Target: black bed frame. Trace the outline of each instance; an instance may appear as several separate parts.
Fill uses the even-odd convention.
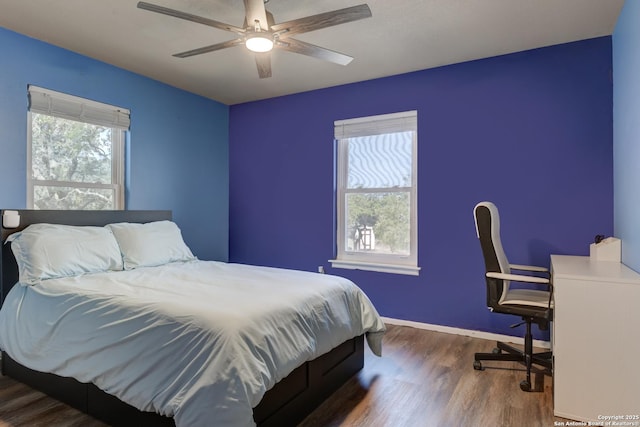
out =
[[[298,424],[324,400],[364,366],[364,340],[362,335],[343,343],[327,353],[302,365],[268,391],[253,412],[256,423],[262,427],[281,426],[292,426]],[[102,391],[92,384],[81,383],[74,379],[35,371],[21,365],[2,351],[2,373],[51,396],[111,425],[120,426],[175,426],[174,420],[155,413],[141,411]],[[18,281],[18,269],[9,244],[4,243],[9,235],[35,223],[46,223],[99,226],[119,222],[137,222],[142,223],[173,218],[170,211],[70,211],[18,210],[20,215],[20,227],[12,229],[1,228],[2,256],[0,262],[0,306],[9,291]]]

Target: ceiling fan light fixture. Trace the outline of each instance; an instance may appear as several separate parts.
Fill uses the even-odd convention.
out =
[[[157,5],[143,1],[138,1],[137,8],[209,26],[236,34],[236,38],[229,40],[174,54],[174,57],[185,58],[245,44],[246,48],[254,53],[259,78],[271,77],[271,57],[267,53],[275,48],[298,54],[304,55],[341,65],[347,65],[353,58],[347,55],[305,42],[291,37],[300,34],[371,17],[371,10],[366,3],[283,22],[276,24],[272,13],[265,9],[265,5],[270,0],[244,0],[245,18],[242,27],[235,26],[204,17]]]
[[[257,53],[268,52],[272,50],[274,43],[271,37],[264,33],[254,33],[247,37],[245,43],[246,47],[250,50]]]

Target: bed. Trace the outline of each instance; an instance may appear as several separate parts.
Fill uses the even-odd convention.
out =
[[[378,355],[384,325],[368,299],[354,284],[342,278],[314,273],[179,258],[186,248],[165,247],[160,237],[177,229],[168,211],[20,211],[20,227],[2,230],[0,337],[3,373],[113,425],[173,425],[182,426],[217,425],[295,425],[363,366],[364,339]],[[64,254],[78,252],[69,274],[31,277],[29,269],[39,250],[33,249],[25,263],[22,252],[32,234],[65,244],[57,233],[69,229],[54,224],[73,225],[72,232],[90,230],[104,239],[106,228],[117,239],[118,254],[109,258],[111,246],[99,249],[99,263],[108,262],[109,268],[73,273],[82,260],[91,259],[93,249],[80,246],[57,251]],[[170,261],[147,264],[149,250],[154,258],[167,255]],[[153,235],[153,245],[144,244],[142,253],[135,250],[145,238]],[[323,303],[309,301],[307,295],[317,293]],[[124,265],[111,268],[118,256]],[[259,295],[258,288],[268,291]],[[20,260],[16,265],[15,250]]]

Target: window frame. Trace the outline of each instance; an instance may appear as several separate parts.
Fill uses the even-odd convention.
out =
[[[418,202],[418,182],[417,178],[418,170],[417,153],[418,149],[417,122],[417,111],[411,111],[335,121],[336,135],[334,141],[336,145],[336,187],[335,191],[336,223],[335,237],[336,241],[336,258],[330,261],[334,268],[356,269],[390,273],[412,275],[418,275],[420,270],[418,266],[418,214],[417,210]],[[411,187],[371,188],[347,188],[349,167],[348,160],[348,137],[340,137],[338,127],[351,125],[363,128],[357,130],[358,136],[370,136],[398,131],[384,132],[384,123],[401,121],[406,119],[410,124],[402,131],[412,131],[411,166]],[[410,234],[409,255],[367,253],[360,251],[348,251],[346,247],[346,198],[348,194],[371,193],[409,193],[410,201]],[[374,129],[379,126],[383,129],[366,130],[369,125]]]
[[[113,190],[114,197],[112,210],[125,210],[125,147],[129,122],[129,110],[75,96],[49,90],[30,85],[28,89],[30,105],[27,114],[27,209],[34,209],[34,195],[36,186],[65,187],[87,189],[91,188]],[[92,125],[111,128],[111,183],[99,183],[53,180],[41,180],[33,178],[32,138],[34,113],[67,120],[72,120]],[[58,101],[63,108],[58,110],[54,105]],[[42,101],[42,97],[49,97],[47,105]],[[34,105],[33,96],[41,97]],[[82,115],[89,110],[88,118]]]

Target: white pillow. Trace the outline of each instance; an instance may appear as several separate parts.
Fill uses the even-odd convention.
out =
[[[30,225],[20,232],[10,235],[7,240],[11,242],[11,247],[18,265],[20,282],[24,284],[36,284],[42,280],[79,275],[89,273],[123,269],[122,258],[116,241],[111,231],[103,227],[62,225],[41,223]]]
[[[125,271],[141,267],[157,266],[173,262],[188,261],[197,259],[183,241],[181,231],[175,223],[166,220],[147,223],[122,223],[110,224],[106,226],[113,232],[121,251]]]

